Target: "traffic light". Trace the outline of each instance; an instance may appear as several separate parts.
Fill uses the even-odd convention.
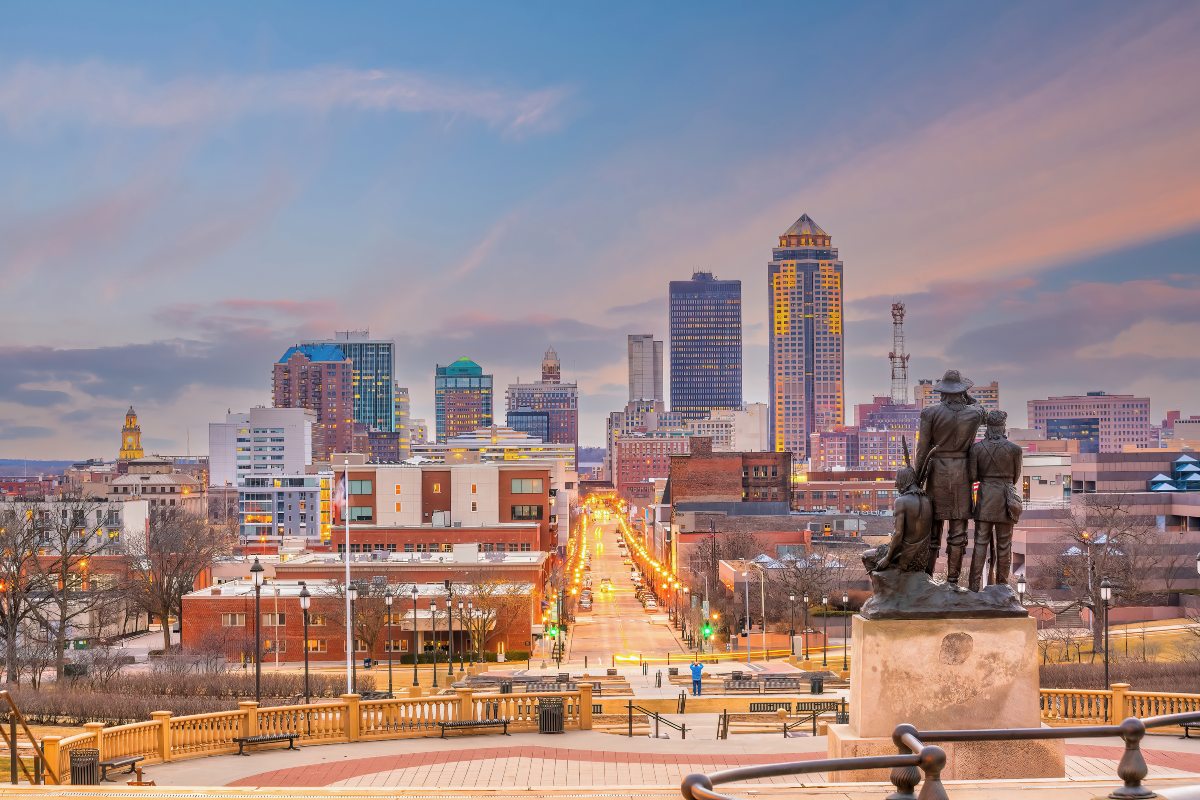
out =
[[[708,639],[712,634],[712,627],[711,623],[705,622],[702,629],[702,634],[704,639]]]
[[[556,625],[550,625],[546,632],[548,636],[552,637],[556,637],[558,630]]]

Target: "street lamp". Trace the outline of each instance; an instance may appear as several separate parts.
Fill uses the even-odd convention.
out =
[[[387,644],[386,648],[388,655],[388,688],[389,698],[393,693],[393,649],[392,626],[392,609],[394,598],[389,586],[385,591],[384,598],[387,616]]]
[[[794,644],[795,629],[794,631],[794,607],[796,598],[794,594],[789,594],[789,631],[790,655],[794,657],[795,653]]]
[[[460,622],[460,635],[465,628],[464,621],[464,602],[460,600],[458,603],[458,610]],[[459,652],[460,672],[465,672],[465,658],[464,647],[460,645]]]
[[[849,625],[848,606],[848,593],[844,592],[842,597],[843,607],[844,632],[843,653],[843,671],[848,670]]]
[[[254,587],[255,595],[255,701],[261,703],[261,590],[263,583],[264,568],[256,555],[250,569]]]
[[[474,665],[475,651],[473,634],[474,624],[473,601],[467,601],[468,621],[467,629],[469,649],[469,662],[472,667]]]
[[[804,621],[803,646],[803,654],[806,662],[809,658],[808,638],[809,626],[809,615],[810,595],[806,590],[802,597]]]
[[[1112,586],[1107,577],[1102,579],[1100,586],[1100,591],[1104,612],[1104,689],[1110,688],[1109,677],[1109,604],[1112,597]]]
[[[746,659],[748,665],[751,661],[750,648],[751,647],[750,636],[750,617],[749,590],[748,571],[742,571],[741,575],[743,579],[745,599],[745,624],[744,628],[746,639]]]
[[[433,688],[438,688],[438,650],[436,624],[436,620],[437,604],[435,600],[430,600],[431,624],[431,630],[433,634]]]
[[[1024,596],[1027,586],[1026,580],[1024,575],[1017,576],[1018,577],[1016,586],[1021,604],[1024,605]]]
[[[418,587],[414,584],[411,590],[411,594],[413,606],[413,639],[412,644],[413,666],[413,680],[412,685],[415,687],[419,686],[418,673],[418,653],[419,649],[418,644],[419,635],[418,631],[417,614]]]
[[[453,600],[454,594],[451,580],[446,580],[445,585],[447,594],[446,605],[447,615],[448,637],[447,686],[453,683],[453,613],[454,609]]]
[[[310,703],[309,659],[308,643],[309,639],[309,610],[311,606],[311,595],[306,585],[303,585],[299,595],[299,600],[303,621],[304,682],[305,704]]]
[[[350,612],[350,619],[347,625],[347,634],[351,639],[351,645],[352,651],[357,651],[357,639],[355,633],[355,605],[358,594],[358,589],[352,584],[347,587],[347,596]],[[356,665],[358,660],[352,659],[351,664],[352,668],[351,673],[351,693],[355,693],[357,689]]]
[[[823,619],[822,666],[828,666],[827,657],[827,651],[828,643],[827,634],[828,622],[829,598],[827,594],[822,594]]]

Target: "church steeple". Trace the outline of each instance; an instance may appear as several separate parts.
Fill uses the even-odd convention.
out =
[[[140,441],[141,429],[134,409],[131,405],[126,414],[124,426],[122,430],[121,446],[118,458],[121,461],[127,461],[144,457],[144,452]]]

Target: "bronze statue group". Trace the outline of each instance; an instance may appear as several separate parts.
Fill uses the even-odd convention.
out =
[[[1011,570],[1013,529],[1023,506],[1015,485],[1021,480],[1022,449],[1007,439],[1005,411],[987,411],[968,393],[974,384],[957,370],[949,370],[933,388],[942,395],[939,403],[926,407],[921,414],[916,462],[899,469],[896,476],[897,499],[894,508],[894,532],[885,554],[874,564],[874,573],[889,569],[932,574],[945,538],[947,562],[946,584],[958,588],[968,541],[968,521],[974,520],[974,538],[967,589],[978,593],[983,585],[985,563],[989,566],[988,584],[1006,584]],[[985,437],[976,442],[979,426],[986,425]]]

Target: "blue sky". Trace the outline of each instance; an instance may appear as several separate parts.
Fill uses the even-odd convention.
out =
[[[0,45],[0,270],[8,304],[0,355],[0,457],[112,457],[124,407],[137,405],[151,449],[203,451],[207,424],[231,408],[269,402],[269,363],[296,339],[361,326],[400,344],[399,378],[412,389],[415,416],[431,416],[433,366],[467,354],[495,373],[498,385],[533,374],[550,343],[582,386],[583,441],[600,442],[603,413],[622,405],[626,332],[666,333],[665,284],[698,268],[744,281],[747,400],[766,400],[766,265],[774,237],[805,211],[830,232],[846,263],[848,405],[888,388],[889,304],[894,296],[909,301],[914,380],[956,365],[978,381],[1001,380],[1003,402],[1019,425],[1028,397],[1101,388],[1150,393],[1156,407],[1196,412],[1196,341],[1200,341],[1200,87],[1200,9],[1189,3],[571,4],[7,3]]]

